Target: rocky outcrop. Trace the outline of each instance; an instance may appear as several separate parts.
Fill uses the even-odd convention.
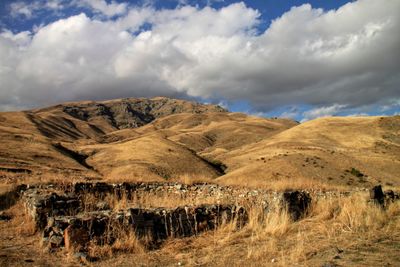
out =
[[[392,190],[386,190],[384,193],[381,185],[377,185],[370,189],[370,200],[374,203],[381,206],[381,207],[386,208],[389,204],[394,202],[395,201],[400,199],[399,193],[395,192]]]
[[[62,111],[77,119],[85,121],[89,121],[101,119],[105,121],[113,127],[119,129],[139,127],[149,123],[154,120],[161,117],[173,114],[182,113],[194,113],[217,112],[226,112],[226,110],[219,106],[215,105],[208,105],[189,101],[160,97],[150,99],[142,98],[129,98],[98,102],[87,102],[67,103],[62,106]]]

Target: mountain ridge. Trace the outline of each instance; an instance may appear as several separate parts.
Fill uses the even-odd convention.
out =
[[[256,186],[266,186],[283,181],[307,180],[345,186],[365,186],[380,182],[396,185],[400,184],[397,174],[400,169],[400,116],[386,117],[341,117],[321,118],[300,124],[290,119],[272,118],[260,118],[240,113],[233,113],[215,105],[208,105],[182,100],[160,97],[151,99],[139,98],[118,99],[98,102],[94,101],[73,102],[21,112],[0,112],[0,135],[3,144],[0,150],[0,165],[1,177],[13,176],[17,179],[43,179],[47,176],[62,179],[91,177],[96,179],[113,180],[151,181],[176,180],[188,177],[226,184]],[[353,168],[363,174],[362,178],[350,174]]]

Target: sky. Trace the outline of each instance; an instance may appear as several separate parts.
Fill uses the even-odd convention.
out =
[[[85,0],[50,0],[14,1],[0,0],[0,111],[22,110],[70,101],[111,99],[116,98],[165,96],[218,104],[234,111],[268,117],[286,117],[301,121],[330,116],[400,115],[400,11],[400,0],[360,0],[356,1],[312,0],[307,1],[259,0],[236,1],[224,0],[141,0],[137,1]]]

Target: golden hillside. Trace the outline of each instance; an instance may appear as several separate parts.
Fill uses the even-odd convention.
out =
[[[234,183],[259,184],[291,180],[307,180],[321,181],[328,183],[343,185],[367,187],[373,184],[382,183],[399,185],[400,180],[398,174],[400,170],[400,116],[392,117],[340,117],[322,118],[304,123],[275,135],[256,144],[251,144],[229,152],[218,158],[230,167],[228,174],[218,179],[226,183]]]
[[[398,174],[400,170],[400,117],[345,117],[323,118],[300,124],[288,119],[268,119],[228,112],[217,106],[200,104],[192,102],[165,98],[139,99],[131,98],[107,101],[66,103],[47,108],[21,112],[0,112],[0,133],[2,144],[0,151],[0,169],[4,178],[41,180],[51,178],[56,179],[89,177],[107,180],[174,180],[191,179],[198,180],[211,179],[220,183],[259,186],[274,186],[282,182],[296,184],[306,181],[331,185],[366,187],[379,182],[391,185],[400,185]]]

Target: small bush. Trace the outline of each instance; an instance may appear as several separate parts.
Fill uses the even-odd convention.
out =
[[[350,171],[351,174],[357,177],[363,177],[364,175],[364,174],[360,172],[360,171],[355,168],[352,168]]]

